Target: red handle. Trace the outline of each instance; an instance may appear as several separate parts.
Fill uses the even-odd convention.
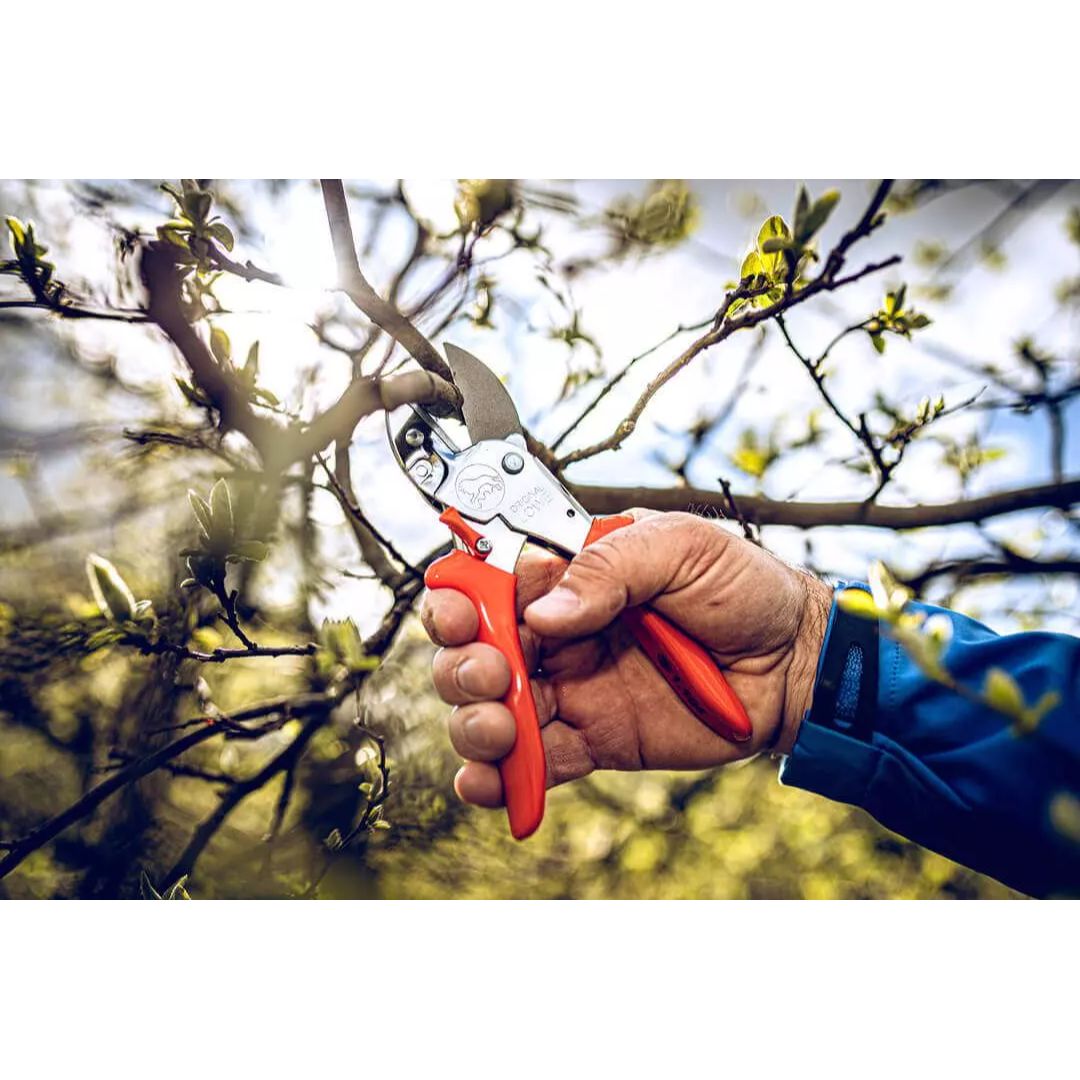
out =
[[[648,606],[625,608],[620,619],[682,701],[700,720],[721,736],[734,742],[744,742],[752,736],[752,724],[743,706],[718,669],[711,655],[697,642]],[[595,519],[586,540],[587,545],[616,530],[632,524],[633,518],[622,515]]]
[[[543,817],[545,801],[546,766],[537,714],[518,632],[516,609],[516,577],[460,550],[456,550],[430,565],[425,574],[425,583],[429,589],[453,588],[467,595],[478,611],[480,622],[479,641],[498,647],[511,667],[511,686],[502,701],[515,717],[516,739],[510,752],[499,764],[511,832],[515,839],[525,839],[537,829]]]

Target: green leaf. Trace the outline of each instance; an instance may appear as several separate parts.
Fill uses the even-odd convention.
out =
[[[879,354],[883,354],[886,347],[886,343],[883,334],[879,333],[872,333],[869,335],[872,343],[875,349]]]
[[[1067,792],[1060,792],[1050,801],[1049,812],[1050,820],[1056,831],[1080,845],[1080,799]]]
[[[162,895],[156,890],[145,871],[140,871],[140,892],[144,900],[159,900],[163,899]]]
[[[871,566],[868,577],[871,593],[878,608],[886,615],[892,617],[900,614],[913,594],[909,588],[899,584],[886,566],[880,561],[875,561]]]
[[[208,541],[212,532],[212,516],[210,506],[195,492],[189,489],[187,493],[188,499],[195,516]]]
[[[216,222],[209,225],[207,230],[212,237],[219,241],[226,250],[232,252],[234,245],[234,236],[230,229],[222,222]]]
[[[939,658],[951,639],[953,631],[953,625],[948,616],[942,613],[938,613],[928,617],[922,627],[922,631],[926,639],[933,647],[935,656]]]
[[[253,387],[257,379],[259,371],[259,341],[255,341],[250,347],[248,351],[242,373],[244,380],[248,386]]]
[[[183,198],[181,192],[176,189],[173,185],[166,183],[160,184],[160,189],[170,195],[175,202],[178,210],[183,211]]]
[[[111,626],[95,632],[86,639],[86,649],[92,652],[110,646],[120,640],[124,635],[123,631],[116,627]]]
[[[146,624],[153,624],[157,622],[156,617],[153,611],[152,601],[148,599],[140,600],[135,606],[134,613],[134,621]]]
[[[777,238],[790,241],[791,233],[784,219],[778,215],[772,215],[760,228],[757,239],[757,246],[762,272],[774,279],[780,274],[785,264],[782,252],[776,251],[766,251],[764,246],[768,240]]]
[[[757,239],[757,245],[760,250],[766,240],[777,237],[791,239],[791,233],[782,216],[778,215],[773,215],[764,222],[759,231]]]
[[[761,477],[776,458],[776,447],[771,443],[763,445],[754,429],[748,428],[741,432],[737,448],[728,456],[732,463],[746,473],[757,478]]]
[[[325,650],[335,662],[342,665],[352,672],[369,671],[378,667],[379,661],[377,657],[367,656],[364,651],[362,639],[352,619],[337,620],[327,619],[323,624],[320,634],[320,642]]]
[[[198,188],[184,193],[183,205],[188,217],[195,223],[201,223],[205,221],[212,205],[212,195],[208,192]]]
[[[18,256],[25,245],[26,241],[26,226],[18,219],[12,216],[7,216],[5,220],[11,234],[11,243],[14,253]]]
[[[157,234],[160,239],[172,245],[185,251],[189,250],[189,245],[187,236],[178,231],[176,227],[169,225],[158,227]]]
[[[814,237],[826,223],[840,199],[840,193],[834,189],[830,189],[818,198],[803,219],[800,226],[796,225],[795,234],[797,242],[804,244]]]
[[[1034,705],[1023,709],[1021,714],[1014,725],[1014,731],[1019,734],[1029,734],[1037,729],[1045,715],[1053,709],[1060,703],[1061,697],[1057,691],[1046,691]]]
[[[219,568],[215,559],[211,556],[200,553],[186,558],[186,563],[190,576],[190,580],[209,589],[215,588],[215,574],[219,572]]]
[[[115,623],[133,619],[136,607],[136,602],[130,589],[112,563],[97,554],[89,554],[86,560],[86,568],[92,592],[102,614]]]
[[[268,556],[269,548],[265,543],[255,540],[247,540],[235,545],[232,553],[244,561],[262,562]]]
[[[189,876],[185,874],[178,879],[174,884],[167,889],[162,898],[166,900],[190,900],[191,898],[184,886]]]
[[[850,614],[869,619],[878,619],[881,614],[873,597],[862,589],[849,588],[844,590],[837,595],[836,602],[841,609]]]
[[[1023,695],[1018,685],[1009,673],[1000,668],[994,667],[988,671],[984,686],[984,696],[987,702],[998,711],[1018,719],[1022,717],[1025,707]]]
[[[195,406],[205,408],[210,406],[210,400],[190,382],[176,376],[175,380],[176,384],[189,403]]]
[[[188,878],[186,874],[181,877],[171,886],[166,889],[164,893],[160,893],[153,885],[145,871],[140,872],[140,892],[143,899],[150,900],[190,900],[191,898],[186,889],[185,884]]]
[[[231,342],[226,332],[219,327],[215,326],[211,328],[210,339],[210,345],[211,351],[220,364],[225,365],[229,363],[231,356]]]
[[[760,259],[756,251],[752,251],[747,254],[742,264],[740,272],[740,279],[743,280],[754,277],[762,273],[762,268]]]
[[[219,479],[213,486],[210,496],[210,505],[212,521],[211,526],[211,538],[215,543],[225,546],[231,545],[235,532],[235,528],[230,491],[225,479]]]
[[[810,199],[809,194],[805,186],[801,184],[798,193],[793,223],[793,227],[794,235],[801,238],[804,234],[805,230],[804,224],[808,213],[810,209]]]

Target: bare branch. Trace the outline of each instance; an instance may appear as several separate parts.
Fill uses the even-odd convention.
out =
[[[711,315],[709,318],[688,326],[680,325],[659,342],[630,359],[624,367],[607,381],[596,396],[577,417],[551,444],[552,451],[556,451],[564,441],[623,379],[637,363],[651,355],[680,334],[703,329],[714,321]]]
[[[928,582],[941,577],[955,577],[958,583],[975,578],[1065,574],[1080,575],[1080,559],[1065,558],[1040,560],[1027,558],[1008,551],[1002,558],[977,558],[940,563],[929,567],[917,574],[901,579],[902,583],[920,593]]]
[[[275,285],[283,285],[283,280],[278,274],[260,269],[248,259],[243,265],[231,259],[220,246],[212,241],[206,241],[210,249],[210,257],[216,267],[250,282],[257,281]]]
[[[396,307],[378,295],[365,278],[359,266],[344,186],[340,180],[322,180],[321,183],[338,270],[340,287],[364,314],[401,344],[424,369],[437,375],[448,382],[452,382],[452,374],[447,364],[432,345]]]
[[[441,415],[458,407],[460,396],[453,385],[429,371],[411,371],[381,379],[363,378],[354,380],[337,401],[318,417],[301,433],[293,439],[289,447],[290,460],[306,459],[330,444],[349,439],[359,420],[381,409],[391,411],[406,403],[426,404]]]
[[[741,516],[757,525],[783,525],[805,528],[846,525],[898,529],[944,526],[976,522],[999,515],[1041,507],[1069,508],[1080,503],[1080,477],[1059,484],[1048,484],[1004,491],[950,503],[907,506],[892,506],[858,502],[787,502],[756,495],[737,495]],[[655,488],[576,485],[571,489],[585,507],[594,514],[615,514],[635,506],[666,511],[728,510],[728,503],[722,492],[693,487]]]
[[[752,290],[742,286],[728,293],[717,317],[718,327],[698,339],[666,367],[649,383],[628,414],[611,436],[593,445],[570,453],[559,460],[559,469],[604,451],[618,448],[633,431],[645,408],[660,389],[702,352],[731,336],[735,332],[757,325],[803,302],[819,292],[830,291],[899,262],[901,256],[895,256],[881,262],[869,264],[859,271],[845,278],[830,280],[825,278],[824,274],[799,291],[784,297],[768,308],[759,308],[731,321],[726,321],[726,314],[734,301],[758,294],[762,290]]]
[[[323,456],[316,454],[316,458],[326,474],[330,487],[346,515],[363,559],[381,581],[394,589],[410,576],[415,576],[417,572],[400,553],[390,540],[381,534],[364,515],[357,502],[352,483],[348,443],[340,440],[336,445],[335,460],[335,470],[331,470]],[[404,569],[399,569],[390,559],[396,559]]]
[[[65,304],[57,306],[37,300],[14,300],[12,301],[0,301],[0,309],[21,309],[25,308],[43,310],[60,318],[71,320],[86,319],[132,323],[142,323],[150,321],[145,313],[134,311],[115,311],[104,309],[95,309],[81,308]]]
[[[253,646],[249,648],[237,649],[216,648],[210,652],[200,652],[181,645],[165,641],[152,642],[138,642],[140,651],[146,654],[171,653],[183,659],[188,659],[201,663],[223,663],[230,660],[257,657],[312,656],[319,647],[313,643],[291,646]]]

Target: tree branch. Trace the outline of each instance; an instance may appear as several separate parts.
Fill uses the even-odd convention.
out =
[[[805,528],[846,525],[898,529],[944,526],[976,522],[999,515],[1041,507],[1069,508],[1080,503],[1080,477],[1058,484],[1049,484],[1005,491],[950,503],[907,506],[893,506],[855,502],[787,502],[756,495],[737,495],[742,518],[757,525],[783,525]],[[729,510],[724,493],[695,487],[656,488],[574,485],[571,490],[587,509],[593,514],[615,514],[635,506],[665,511]]]
[[[277,424],[254,412],[236,381],[216,360],[184,315],[180,303],[182,275],[175,261],[174,250],[170,245],[153,241],[143,249],[140,270],[148,295],[148,316],[177,347],[198,383],[212,401],[220,414],[222,425],[239,431],[247,437],[265,459],[282,432]]]
[[[370,523],[357,503],[352,483],[348,442],[338,441],[335,451],[335,468],[332,472],[323,455],[316,455],[316,459],[322,467],[327,477],[330,488],[346,515],[364,561],[381,581],[392,589],[397,587],[408,577],[417,573],[395,546]],[[403,569],[395,565],[392,559],[396,559]]]
[[[443,413],[456,408],[461,396],[451,384],[430,371],[411,372],[385,379],[362,378],[354,380],[335,403],[300,431],[283,429],[279,424],[255,412],[232,373],[219,364],[184,315],[180,305],[181,275],[167,244],[150,243],[143,252],[142,273],[149,297],[148,314],[180,351],[195,378],[220,413],[222,426],[241,431],[258,451],[268,471],[281,471],[294,461],[306,459],[330,443],[350,436],[360,419],[379,409],[392,409],[408,402],[422,402]]]
[[[340,180],[320,180],[339,274],[339,286],[364,314],[401,344],[424,369],[449,382],[453,379],[450,369],[434,347],[394,305],[382,299],[366,280],[359,266],[344,186]]]
[[[181,645],[164,641],[152,642],[137,642],[138,646],[144,654],[171,653],[183,659],[188,659],[201,663],[223,663],[229,660],[255,657],[312,656],[317,650],[318,646],[313,643],[291,646],[264,647],[256,646],[240,649],[217,648],[209,652],[200,652]]]
[[[0,309],[19,309],[26,308],[44,310],[58,317],[71,320],[84,319],[92,319],[104,321],[115,321],[129,323],[143,323],[149,321],[147,315],[142,312],[133,312],[86,309],[65,304],[57,306],[37,300],[10,300],[0,302]]]
[[[426,370],[408,372],[382,378],[365,377],[353,381],[340,398],[298,435],[293,437],[289,449],[290,460],[306,459],[330,444],[349,439],[359,420],[381,409],[389,412],[406,403],[425,404],[441,416],[457,408],[461,398],[455,387],[436,374]]]
[[[1010,553],[1000,559],[989,559],[977,558],[947,562],[931,566],[917,574],[901,579],[903,584],[920,593],[927,583],[937,578],[951,576],[960,581],[984,577],[1011,577],[1019,575],[1067,574],[1080,575],[1080,559],[1063,558],[1059,559],[1037,560]]]

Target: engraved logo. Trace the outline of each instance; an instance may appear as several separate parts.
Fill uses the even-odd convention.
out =
[[[509,513],[513,519],[523,518],[527,520],[532,518],[541,512],[543,508],[553,501],[553,495],[541,485],[536,485],[512,504]]]
[[[482,513],[494,510],[502,501],[505,491],[504,482],[496,470],[489,466],[481,464],[474,464],[466,467],[456,479],[455,488],[459,497],[465,505],[474,510]]]

